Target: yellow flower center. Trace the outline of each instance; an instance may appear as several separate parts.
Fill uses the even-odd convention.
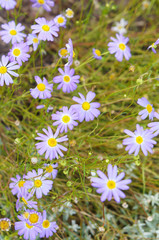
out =
[[[44,31],[49,31],[50,29],[51,28],[47,25],[43,25],[42,28]]]
[[[125,50],[126,46],[125,44],[121,43],[120,42],[119,47],[123,52]]]
[[[109,189],[113,189],[116,188],[116,182],[112,180],[108,180],[107,185],[107,186]]]
[[[58,23],[61,24],[64,22],[64,18],[62,17],[58,17],[57,20]]]
[[[45,88],[45,84],[41,83],[40,82],[37,86],[38,90],[40,91],[44,91],[46,87]]]
[[[3,231],[5,231],[9,230],[10,226],[8,221],[5,220],[1,220],[0,223],[0,229]]]
[[[48,220],[44,220],[42,224],[43,228],[48,228],[50,226],[50,222]]]
[[[101,51],[97,49],[95,51],[96,55],[100,57],[101,55]]]
[[[64,76],[63,78],[64,82],[68,83],[69,81],[70,83],[70,79],[71,80],[69,76]]]
[[[25,200],[26,199],[22,197],[22,201],[27,205],[29,203]]]
[[[45,3],[45,1],[43,0],[38,0],[38,3],[41,4],[41,5]]]
[[[18,49],[15,48],[13,51],[13,55],[17,57],[21,54],[21,53],[20,49],[16,48]]]
[[[149,103],[146,108],[149,114],[150,113],[152,112],[152,107]]]
[[[24,186],[25,181],[24,180],[20,180],[22,181],[19,181],[18,185],[20,188]]]
[[[12,30],[11,29],[10,34],[14,36],[15,34],[16,36],[17,32],[16,30]]]
[[[73,49],[73,58],[74,58],[76,54],[75,53]]]
[[[68,123],[70,121],[70,117],[67,115],[66,115],[62,117],[62,121],[65,123]]]
[[[71,17],[72,15],[73,17],[73,11],[70,9],[69,8],[66,12],[67,16]]]
[[[57,144],[57,142],[55,138],[50,138],[48,141],[48,145],[51,147],[55,147]]]
[[[23,215],[24,218],[27,219],[29,218],[29,213],[28,212],[24,212]]]
[[[38,41],[38,38],[33,38],[33,43],[38,43],[39,39]]]
[[[65,49],[61,49],[60,52],[61,56],[64,57],[68,55],[68,51]]]
[[[30,229],[34,227],[32,226],[27,223],[26,222],[26,227]]]
[[[30,223],[34,224],[38,222],[39,218],[38,214],[34,213],[31,213],[29,217],[29,219]]]
[[[82,105],[82,108],[86,111],[90,109],[90,104],[88,102],[84,102]]]
[[[140,144],[143,142],[143,138],[141,136],[137,136],[139,137],[136,137],[136,141],[139,145]]]
[[[148,8],[149,4],[150,3],[145,2],[144,4],[143,2],[143,6],[146,8]]]
[[[46,172],[51,173],[53,171],[53,167],[50,165],[46,167]]]
[[[34,181],[34,186],[38,188],[41,187],[42,183],[42,181],[38,179]]]
[[[7,71],[7,67],[3,66],[1,66],[0,69],[0,74],[5,74]]]

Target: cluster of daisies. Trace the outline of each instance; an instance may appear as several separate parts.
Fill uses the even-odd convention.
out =
[[[45,210],[38,212],[38,202],[33,200],[42,198],[42,195],[48,195],[52,188],[53,182],[50,178],[56,179],[58,163],[53,164],[46,164],[36,172],[35,170],[30,171],[22,177],[18,175],[11,179],[10,187],[13,194],[17,196],[16,209],[20,214],[18,217],[19,221],[15,223],[15,228],[20,236],[23,235],[24,239],[30,239],[35,240],[37,236],[48,238],[53,235],[58,227],[56,222],[49,221]],[[72,18],[74,13],[69,7],[66,11],[65,16],[61,14],[51,20],[41,17],[35,19],[35,24],[31,26],[32,32],[27,35],[23,32],[25,28],[21,23],[16,23],[12,21],[1,25],[0,36],[3,41],[12,45],[10,50],[7,56],[2,56],[0,63],[0,86],[7,85],[14,82],[11,76],[17,77],[20,75],[16,72],[24,62],[28,61],[30,57],[30,50],[29,46],[33,45],[33,51],[37,50],[40,41],[54,41],[54,37],[58,37],[60,27],[66,27],[67,18]],[[92,121],[100,115],[99,107],[100,103],[96,102],[92,102],[96,95],[94,92],[90,91],[84,96],[82,93],[78,93],[80,97],[75,96],[72,98],[75,103],[69,107],[65,106],[51,116],[53,121],[53,126],[57,127],[54,134],[50,126],[42,129],[44,133],[37,133],[38,137],[34,138],[39,141],[35,146],[40,156],[44,154],[45,158],[50,160],[57,159],[64,156],[63,152],[67,152],[67,148],[61,144],[68,140],[67,134],[58,138],[59,134],[66,133],[78,125],[78,122],[88,121]],[[103,202],[107,199],[109,202],[113,197],[118,204],[121,198],[125,198],[123,191],[129,189],[128,185],[132,181],[129,179],[123,180],[125,173],[117,174],[117,166],[113,166],[109,163],[107,173],[108,177],[100,170],[97,171],[98,177],[91,178],[92,186],[97,188],[97,193],[102,193],[101,200]],[[63,48],[58,51],[59,57],[66,61],[63,69],[61,68],[58,69],[59,75],[54,77],[52,81],[58,85],[57,89],[62,91],[67,94],[77,89],[80,77],[79,75],[75,75],[75,71],[72,67],[75,52],[73,48],[73,44],[70,38],[67,43]],[[134,152],[138,154],[141,146],[142,151],[146,156],[148,151],[152,153],[153,145],[157,143],[152,138],[159,133],[159,123],[149,123],[150,130],[145,130],[137,124],[137,130],[133,133],[128,130],[124,130],[131,137],[124,140],[123,143],[130,154]],[[111,38],[112,42],[108,44],[108,49],[111,54],[115,54],[116,60],[123,61],[123,55],[127,61],[131,56],[130,50],[127,45],[129,38],[122,35],[126,33],[125,27],[127,23],[123,18],[112,30],[117,31],[116,38]],[[39,76],[35,76],[36,86],[35,88],[30,89],[30,93],[33,98],[42,100],[52,97],[53,88],[53,84],[48,82],[46,78],[41,79]],[[154,116],[159,119],[159,115],[156,114],[151,104],[144,98],[138,100],[138,104],[146,108],[139,113],[144,120],[149,114],[149,119],[152,120]],[[33,7],[42,7],[49,12],[54,5],[54,1],[50,0],[31,0]],[[7,10],[14,9],[17,1],[11,0],[4,1],[0,0],[0,6]],[[6,218],[0,219],[0,229],[8,231],[11,225],[10,220]],[[102,55],[99,49],[93,48],[93,53],[95,59],[102,60]],[[157,40],[151,48],[154,50],[159,42]],[[38,110],[45,105],[39,105]],[[156,131],[156,134],[152,133]]]
[[[157,136],[159,133],[159,122],[152,122],[147,125],[151,129],[145,129],[138,124],[136,126],[136,130],[133,132],[129,130],[125,129],[124,132],[131,137],[129,137],[123,140],[123,145],[127,145],[125,149],[130,154],[134,153],[135,156],[137,156],[140,150],[141,149],[144,155],[147,156],[148,154],[148,152],[152,154],[154,145],[158,142],[152,139]],[[156,112],[155,111],[152,104],[144,97],[138,99],[137,103],[143,107],[145,108],[143,110],[139,112],[139,116],[141,116],[142,121],[148,117],[149,117],[149,120],[153,121],[153,119],[154,117],[158,119],[159,119],[159,114]]]
[[[9,186],[12,192],[12,194],[17,196],[16,209],[17,212],[22,213],[16,217],[18,217],[19,221],[15,223],[15,230],[19,230],[18,231],[19,236],[23,235],[24,239],[28,239],[35,240],[37,236],[44,237],[48,238],[54,234],[58,228],[56,222],[51,222],[47,216],[45,209],[42,213],[38,209],[37,201],[34,201],[35,197],[38,199],[42,198],[42,195],[48,195],[53,185],[53,181],[49,178],[55,179],[57,175],[58,169],[57,171],[58,164],[44,164],[43,168],[38,169],[37,173],[35,170],[30,171],[22,177],[16,174],[16,178],[11,178],[11,182]],[[3,231],[9,230],[10,224],[10,219],[3,219],[2,226],[3,224]]]
[[[56,17],[49,21],[42,17],[35,19],[36,24],[31,26],[32,33],[28,34],[23,33],[25,27],[20,23],[15,24],[15,21],[11,21],[7,23],[1,25],[0,36],[2,40],[6,43],[10,43],[12,47],[10,49],[7,56],[2,56],[0,63],[0,86],[3,86],[4,84],[8,85],[13,83],[13,80],[11,76],[17,77],[20,75],[13,70],[19,69],[23,62],[29,61],[30,55],[30,50],[29,46],[32,45],[33,47],[33,51],[36,51],[41,40],[42,41],[53,41],[54,37],[58,37],[59,27],[66,27],[67,18],[73,18],[74,13],[71,9],[67,9],[65,16],[61,14],[56,16]],[[53,7],[54,2],[50,0],[44,1],[40,0],[41,4],[40,6],[44,7],[45,10],[50,3]],[[13,8],[7,8],[3,6],[3,3],[8,4],[13,7],[15,0],[9,0],[7,1],[0,1],[0,5],[8,10]],[[61,51],[65,56],[69,56],[69,48],[67,53],[62,49]],[[37,0],[33,2],[38,2]]]

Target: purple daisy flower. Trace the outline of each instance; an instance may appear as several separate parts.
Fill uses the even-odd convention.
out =
[[[55,24],[56,23],[58,27],[66,27],[66,21],[67,21],[65,17],[64,16],[60,14],[61,15],[57,15],[54,19]]]
[[[157,41],[149,46],[147,49],[150,49],[150,47],[155,54],[156,54],[156,50],[154,49],[156,49],[158,44],[159,44],[159,39],[157,39]]]
[[[38,35],[38,39],[40,40],[47,41],[45,40],[51,41],[55,40],[53,36],[58,37],[58,33],[56,33],[60,30],[59,29],[55,23],[54,20],[48,21],[44,18],[42,17],[43,18],[38,17],[40,18],[35,19],[35,21],[37,24],[31,26],[31,29],[33,29],[33,32],[31,33],[35,34],[39,33]]]
[[[62,110],[62,112],[58,111],[57,110],[56,114],[52,114],[52,120],[57,120],[53,123],[53,127],[54,126],[58,125],[58,129],[60,130],[60,133],[65,132],[65,134],[68,130],[68,127],[71,131],[74,127],[75,126],[76,126],[79,124],[75,121],[78,120],[78,115],[72,107],[71,106],[69,110],[68,107],[63,107]]]
[[[11,21],[5,24],[2,24],[1,27],[5,30],[1,30],[0,33],[1,39],[6,43],[7,43],[11,42],[12,44],[23,41],[23,40],[26,35],[26,34],[20,32],[22,31],[26,28],[20,24],[22,23],[18,23],[17,26],[14,21]]]
[[[141,115],[141,119],[143,120],[147,118],[147,116],[149,116],[149,120],[153,120],[154,114],[154,110],[153,105],[149,103],[149,102],[146,98],[142,97],[143,98],[139,98],[137,102],[137,103],[143,107],[145,107],[145,109],[139,112],[139,115]]]
[[[45,176],[47,177],[51,177],[52,174],[52,178],[55,179],[57,175],[58,171],[57,169],[54,169],[58,167],[58,163],[55,164],[44,164],[45,168],[45,173],[46,171]]]
[[[38,38],[35,34],[29,34],[27,38],[27,44],[29,45],[33,45],[34,52],[35,51],[36,51],[40,42]]]
[[[102,59],[101,52],[100,50],[93,48],[93,54],[95,59],[101,60]]]
[[[117,39],[116,39],[112,37],[111,36],[111,40],[114,42],[109,42],[108,45],[109,48],[108,49],[110,53],[110,54],[114,54],[115,52],[115,56],[117,60],[121,62],[123,59],[123,55],[127,61],[128,60],[129,60],[131,56],[130,49],[126,44],[128,43],[129,39],[127,36],[126,38],[122,35],[116,34]]]
[[[15,0],[11,0],[3,1],[5,0],[0,0],[0,5],[1,7],[7,9],[5,10],[9,10],[14,9],[17,3]]]
[[[124,178],[125,174],[124,172],[120,173],[117,177],[117,168],[116,164],[114,167],[110,164],[109,164],[107,170],[108,178],[102,171],[98,170],[97,169],[97,173],[100,178],[96,178],[96,177],[91,178],[92,183],[91,185],[96,188],[99,188],[95,191],[98,193],[102,193],[101,198],[101,202],[103,202],[107,199],[109,202],[114,196],[115,201],[118,203],[120,203],[120,198],[125,198],[125,194],[120,190],[127,190],[130,188],[126,185],[131,183],[131,179],[121,180]]]
[[[134,151],[134,155],[137,156],[139,152],[141,146],[141,149],[145,156],[149,155],[148,154],[148,152],[153,153],[152,149],[157,142],[152,139],[152,138],[156,136],[149,130],[148,129],[144,130],[142,126],[141,128],[137,123],[136,128],[136,129],[134,133],[129,130],[125,129],[124,131],[127,135],[131,136],[130,137],[123,140],[123,145],[127,145],[128,146],[124,149],[127,151],[130,151],[127,153],[132,154]]]
[[[26,207],[29,208],[33,208],[37,210],[37,203],[36,201],[28,200],[34,196],[32,194],[27,192],[25,188],[24,187],[21,191],[21,197],[18,198],[16,204],[16,211],[18,211],[22,209],[23,207],[26,208]]]
[[[67,42],[66,47],[68,55],[67,54],[68,59],[68,63],[66,64],[67,66],[71,66],[73,62],[73,58],[75,55],[75,54],[73,50],[73,44],[71,39],[69,39],[68,44]]]
[[[10,59],[10,61],[14,61],[16,60],[21,67],[22,63],[23,62],[29,61],[28,60],[30,56],[30,55],[26,53],[29,52],[29,45],[28,47],[27,43],[22,42],[20,43],[15,43],[12,48],[9,52],[8,55]]]
[[[64,71],[60,68],[58,68],[58,70],[61,74],[63,76],[57,76],[53,78],[53,82],[55,83],[59,83],[58,87],[57,88],[57,89],[61,89],[62,87],[63,92],[68,93],[69,93],[73,91],[77,88],[77,85],[75,84],[79,83],[80,76],[78,75],[73,75],[75,74],[75,70],[74,69],[70,69],[70,67],[65,65],[64,70]]]
[[[27,216],[26,221],[29,225],[34,226],[39,226],[39,228],[42,222],[42,217],[41,213],[36,211],[32,209],[33,210],[27,209],[28,218]]]
[[[17,63],[16,61],[9,63],[9,57],[3,55],[0,62],[0,86],[3,86],[4,84],[9,85],[11,83],[13,83],[13,81],[10,75],[15,76],[13,77],[17,77],[20,75],[16,73],[13,70],[19,69],[20,67]]]
[[[43,214],[42,219],[43,217],[43,219],[41,227],[42,227],[42,232],[40,234],[40,238],[44,238],[44,237],[48,238],[54,234],[52,233],[56,233],[56,228],[58,228],[58,224],[57,226],[56,222],[51,222],[48,220],[47,219],[46,212],[44,209]]]
[[[17,216],[20,221],[16,222],[15,223],[15,230],[18,230],[18,235],[22,236],[23,234],[24,239],[29,240],[35,240],[38,235],[42,231],[40,225],[36,225],[32,226],[31,224],[28,224],[27,219],[26,219],[21,215],[19,215]],[[31,216],[31,221],[33,218],[35,222],[37,218],[38,218],[35,213],[35,216]]]
[[[52,0],[31,0],[32,4],[33,3],[32,7],[34,7],[38,8],[43,7],[46,11],[50,12],[48,11],[51,11],[51,8],[49,8],[54,6],[54,1]]]
[[[78,113],[79,121],[82,122],[85,118],[85,121],[90,121],[94,120],[94,117],[98,118],[97,117],[99,116],[100,112],[97,108],[101,107],[100,106],[100,103],[95,102],[91,103],[91,101],[95,98],[96,94],[93,92],[89,91],[86,96],[86,99],[83,94],[79,93],[80,98],[74,96],[72,99],[79,104],[77,104],[72,105],[72,106],[76,111]]]
[[[40,137],[37,137],[34,139],[42,141],[42,142],[36,144],[36,148],[38,149],[38,153],[41,155],[43,155],[45,152],[45,159],[49,159],[48,158],[51,160],[57,158],[58,160],[58,153],[62,158],[64,155],[61,150],[66,151],[67,151],[67,148],[58,143],[63,142],[68,140],[67,135],[64,136],[60,138],[57,138],[57,137],[59,133],[59,129],[56,130],[55,134],[53,134],[52,130],[49,126],[47,130],[43,128],[43,130],[46,135],[39,133],[36,134]]]
[[[11,178],[12,183],[9,184],[9,188],[12,189],[11,191],[13,195],[17,195],[17,197],[21,197],[22,195],[22,190],[23,188],[28,189],[32,186],[30,185],[31,186],[27,185],[26,187],[26,181],[23,175],[23,179],[21,176],[17,175],[16,174],[16,178]]]
[[[155,136],[159,135],[159,122],[151,122],[153,123],[149,123],[148,126],[149,128],[150,126],[150,131],[154,133]],[[155,112],[154,114],[154,118],[155,116],[158,120],[159,118],[159,114]]]
[[[51,93],[53,90],[53,84],[49,84],[45,77],[43,78],[43,82],[39,76],[36,76],[34,77],[37,84],[36,88],[32,89],[30,89],[30,92],[33,98],[37,98],[40,97],[38,98],[43,99],[50,98],[51,97]]]
[[[38,169],[38,175],[35,170],[29,171],[25,177],[25,178],[29,180],[26,182],[26,186],[28,183],[29,187],[32,182],[31,188],[31,192],[32,196],[36,191],[36,197],[39,198],[37,199],[42,198],[42,194],[47,195],[52,188],[53,181],[49,180],[46,180],[46,176],[43,173],[43,169]]]

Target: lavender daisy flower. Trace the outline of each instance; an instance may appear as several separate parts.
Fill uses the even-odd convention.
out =
[[[44,164],[45,168],[45,172],[46,172],[45,176],[47,177],[51,177],[52,174],[52,178],[55,179],[57,175],[58,171],[57,169],[54,169],[58,167],[58,163],[55,164]]]
[[[49,159],[48,158],[51,160],[57,158],[58,160],[58,154],[62,157],[65,155],[60,150],[67,151],[67,148],[58,143],[63,142],[68,140],[67,135],[64,136],[60,138],[57,138],[58,134],[59,134],[59,130],[57,129],[54,135],[50,127],[48,127],[48,130],[47,130],[43,128],[43,130],[46,135],[39,133],[37,133],[39,137],[34,138],[37,140],[43,141],[41,142],[36,144],[36,148],[38,149],[38,153],[41,155],[43,155],[45,152],[45,159]]]
[[[66,12],[66,17],[69,18],[73,18],[74,14],[73,10],[69,8],[67,8],[65,12]]]
[[[73,58],[75,55],[74,51],[73,50],[73,44],[71,39],[70,38],[67,44],[66,43],[66,48],[68,53],[67,58],[68,56],[68,63],[65,65],[70,66],[71,66],[73,62]]]
[[[101,52],[100,50],[93,48],[93,54],[95,59],[101,60],[102,59]]]
[[[10,61],[14,61],[16,60],[21,67],[22,63],[23,62],[29,61],[28,60],[30,56],[30,55],[26,53],[29,52],[29,45],[28,47],[27,43],[20,42],[22,43],[15,43],[12,48],[9,52],[8,55],[10,59]]]
[[[123,55],[127,61],[128,60],[129,60],[131,56],[130,49],[126,44],[127,44],[129,40],[128,36],[126,39],[123,35],[116,34],[117,39],[116,39],[112,37],[111,36],[111,40],[114,42],[109,42],[108,45],[109,48],[108,49],[110,53],[110,54],[114,54],[115,52],[115,56],[117,60],[121,62],[123,59]]]
[[[25,178],[29,180],[26,182],[26,186],[28,183],[29,187],[31,185],[31,194],[34,195],[32,194],[36,193],[36,197],[39,199],[40,198],[42,198],[42,194],[47,195],[52,188],[53,181],[49,180],[46,180],[46,176],[44,175],[43,174],[43,169],[38,169],[38,175],[35,170],[29,171],[25,177]],[[30,184],[32,183],[32,185]]]
[[[153,123],[149,123],[148,126],[149,128],[150,126],[150,131],[154,133],[155,136],[159,135],[159,122],[151,122]],[[154,114],[154,118],[155,116],[158,120],[159,118],[159,114],[155,112]]]
[[[15,8],[17,2],[15,0],[11,0],[3,1],[5,0],[0,0],[0,5],[1,7],[7,9],[5,10],[10,10]]]
[[[58,111],[57,110],[56,114],[52,114],[52,120],[57,120],[53,123],[53,127],[54,126],[58,125],[58,129],[60,130],[60,133],[65,132],[65,134],[68,130],[68,127],[71,131],[74,127],[75,126],[76,126],[79,124],[75,121],[78,120],[78,115],[72,107],[71,106],[69,110],[68,107],[63,107],[62,110],[62,112]]]
[[[32,7],[34,7],[38,8],[43,7],[46,11],[50,12],[48,11],[51,11],[51,7],[55,6],[54,5],[54,1],[50,0],[31,0],[32,4],[33,3]]]
[[[46,212],[44,209],[43,214],[43,221],[41,226],[42,228],[42,232],[40,234],[40,238],[44,238],[44,237],[48,238],[52,236],[54,232],[55,234],[56,232],[56,228],[58,228],[57,224],[55,223],[57,222],[51,222],[48,220],[47,219]]]
[[[145,109],[139,112],[139,115],[141,115],[141,119],[143,120],[147,118],[147,116],[149,116],[149,120],[153,120],[154,114],[154,110],[153,105],[149,103],[149,102],[146,98],[142,97],[143,98],[139,98],[137,102],[137,103],[143,107],[145,107]]]
[[[66,27],[66,19],[63,15],[59,14],[61,15],[57,15],[54,19],[55,24],[56,23],[58,27]]]
[[[0,230],[3,231],[9,231],[11,226],[11,222],[10,219],[6,218],[1,218],[0,221]]]
[[[23,41],[23,40],[26,35],[26,34],[20,32],[22,31],[26,28],[20,24],[22,23],[18,23],[17,26],[14,21],[11,21],[5,24],[2,24],[1,27],[5,30],[1,30],[0,33],[1,39],[6,43],[12,42],[11,43],[13,44],[17,42],[19,42]]]
[[[71,106],[76,110],[77,114],[78,112],[79,121],[82,122],[85,118],[85,121],[90,121],[94,120],[94,117],[98,118],[97,117],[99,116],[100,112],[97,108],[101,107],[100,106],[100,103],[95,102],[91,103],[91,101],[95,98],[96,94],[93,92],[89,91],[86,96],[86,98],[80,93],[78,93],[80,97],[80,98],[74,96],[73,99],[74,101],[78,103]]]
[[[32,224],[28,224],[27,220],[21,215],[19,215],[17,216],[20,221],[16,222],[15,223],[15,230],[18,230],[18,235],[22,236],[23,234],[24,239],[29,240],[35,240],[38,235],[38,234],[42,232],[40,225],[36,225],[32,226]],[[34,218],[34,223],[39,217],[35,214],[33,217],[31,214],[31,218],[32,222]]]
[[[73,91],[77,88],[77,85],[75,84],[79,83],[79,80],[80,76],[78,75],[73,75],[75,74],[75,70],[74,69],[70,69],[70,67],[65,65],[64,70],[64,71],[60,68],[58,68],[58,70],[61,74],[63,76],[57,76],[53,78],[53,82],[55,83],[59,83],[58,87],[57,88],[57,89],[61,89],[62,87],[63,92],[68,93],[72,92]]]
[[[9,63],[9,57],[3,55],[0,62],[0,86],[3,86],[4,84],[9,85],[11,83],[13,83],[13,81],[10,75],[15,76],[13,77],[17,77],[20,75],[16,73],[13,70],[19,69],[20,67],[17,63],[16,61]]]
[[[29,34],[27,38],[27,45],[33,45],[34,52],[35,51],[36,51],[40,42],[36,35],[34,34]]]
[[[136,128],[136,129],[134,133],[129,130],[125,129],[124,131],[127,135],[131,136],[130,137],[123,140],[123,145],[127,145],[128,146],[124,149],[127,151],[130,151],[127,153],[132,154],[134,151],[134,155],[137,156],[139,152],[141,146],[141,149],[145,156],[149,155],[148,154],[148,152],[153,153],[152,149],[157,142],[151,139],[156,136],[149,130],[143,130],[143,127],[140,127],[137,123]]]
[[[51,97],[51,93],[53,90],[53,84],[49,84],[45,77],[43,78],[43,82],[39,76],[36,76],[34,77],[37,84],[36,88],[32,89],[30,89],[30,92],[33,98],[37,98],[40,97],[38,98],[43,99],[50,98]]]
[[[40,40],[47,41],[45,40],[51,41],[55,40],[53,36],[58,37],[58,33],[56,33],[60,30],[59,29],[55,23],[54,20],[48,21],[44,18],[42,17],[43,18],[38,17],[40,18],[35,19],[35,21],[37,24],[31,26],[31,29],[33,29],[33,32],[31,33],[35,34],[39,33],[38,35],[38,39]]]
[[[34,226],[40,225],[38,226],[40,226],[42,222],[42,217],[41,213],[36,211],[32,209],[32,210],[27,209],[28,217],[27,216],[26,221],[29,225]]]
[[[156,50],[154,49],[156,49],[158,44],[159,44],[159,39],[157,39],[155,43],[151,44],[147,49],[150,49],[150,47],[155,54],[156,54]]]
[[[97,173],[100,178],[91,178],[92,183],[91,185],[96,188],[97,188],[96,192],[98,193],[102,193],[101,198],[101,202],[103,202],[107,199],[109,202],[114,196],[115,201],[118,203],[120,203],[120,198],[125,198],[125,194],[120,190],[127,190],[130,188],[126,185],[131,183],[131,179],[121,180],[124,178],[125,174],[124,172],[120,173],[117,177],[117,167],[115,164],[114,168],[111,164],[109,164],[107,169],[107,173],[108,177],[102,172],[103,171],[97,170]]]
[[[21,197],[18,198],[16,204],[16,211],[18,211],[22,209],[23,207],[26,208],[26,207],[29,208],[33,208],[37,210],[37,203],[36,201],[28,200],[34,196],[32,194],[27,192],[25,188],[24,187],[21,191]]]
[[[63,48],[59,50],[58,53],[60,57],[64,59],[68,57],[68,52],[66,48]]]
[[[17,195],[18,198],[22,196],[22,190],[23,188],[28,189],[32,186],[30,185],[26,186],[26,181],[23,175],[23,179],[21,176],[17,175],[16,174],[16,178],[11,178],[12,183],[9,184],[9,188],[12,189],[11,191],[13,195]]]

